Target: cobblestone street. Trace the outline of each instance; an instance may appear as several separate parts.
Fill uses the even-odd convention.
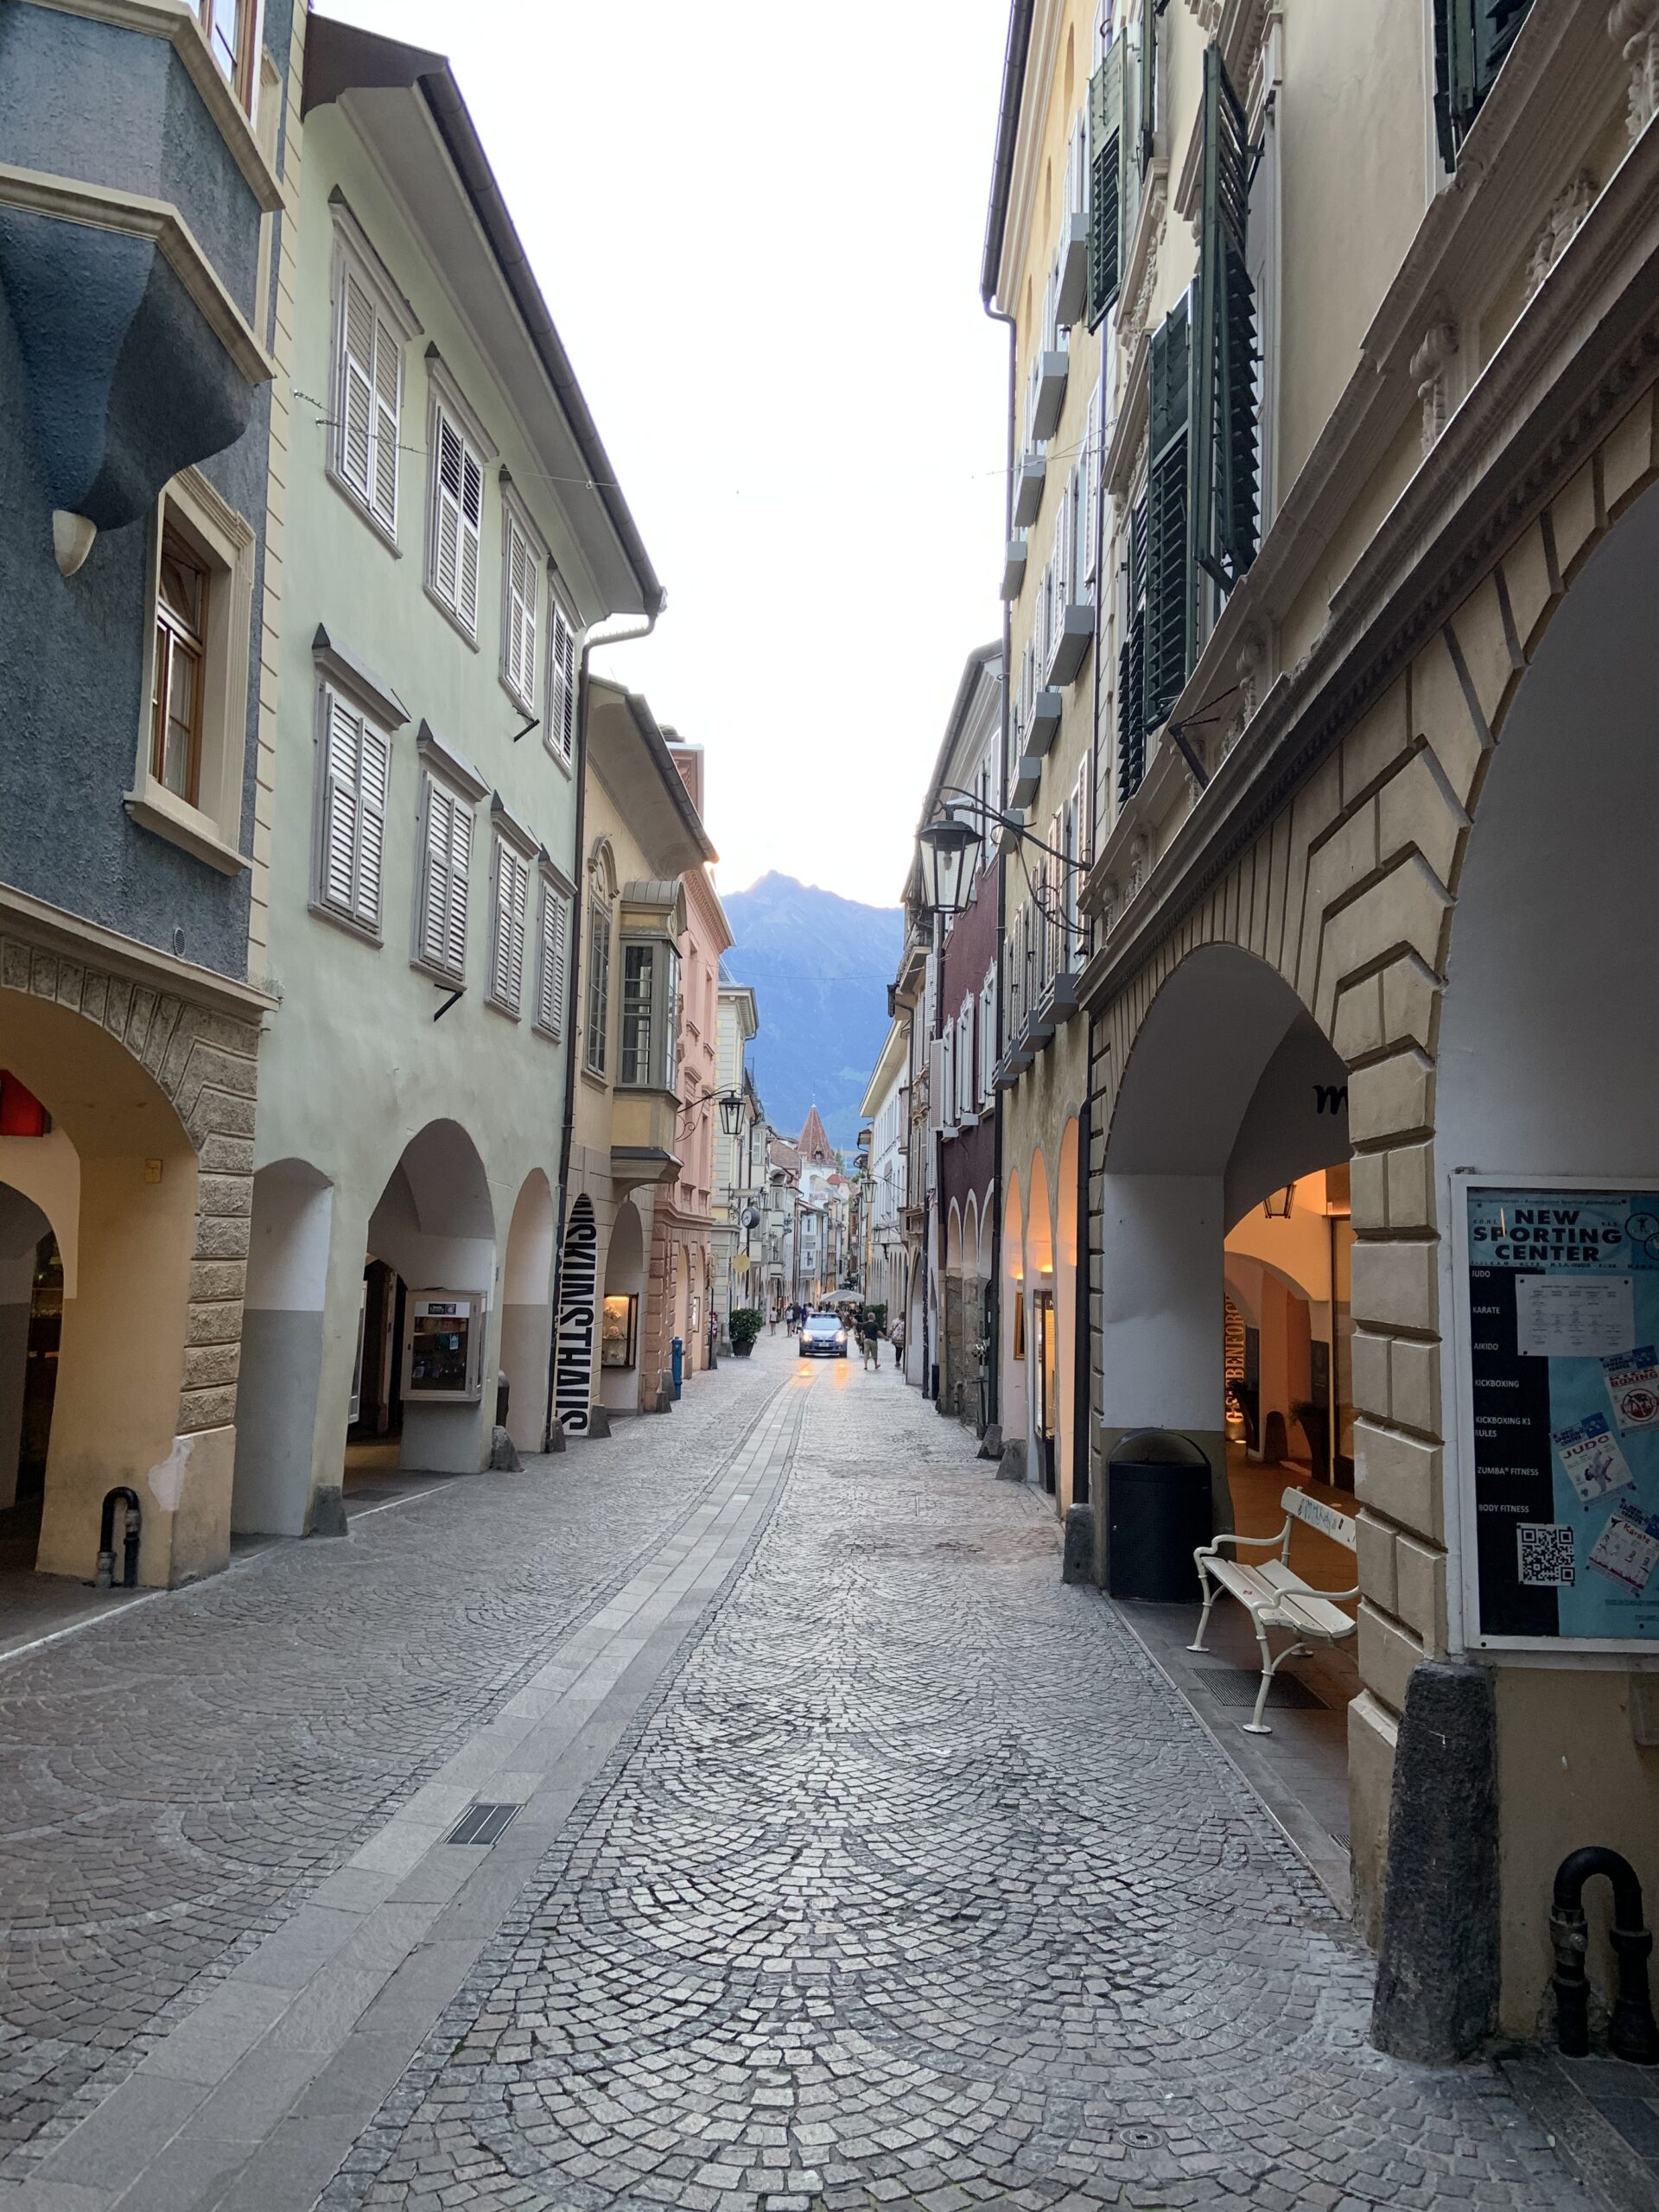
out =
[[[1047,1501],[1006,1484],[890,1370],[797,1369],[785,1343],[762,1339],[754,1359],[697,1381],[676,1414],[513,1476],[457,1484],[359,1523],[349,1542],[276,1548],[222,1579],[0,1669],[8,1796],[4,1980],[11,2147],[0,2203],[61,2212],[162,2207],[511,2207],[541,2212],[677,2205],[694,2212],[1046,2205],[1578,2208],[1586,2202],[1493,2072],[1415,2073],[1365,2046],[1370,1961],[1265,1814],[1099,1595],[1063,1585]],[[524,1807],[493,1849],[449,1846],[446,1832],[474,1797]]]

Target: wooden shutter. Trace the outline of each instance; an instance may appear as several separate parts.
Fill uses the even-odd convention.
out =
[[[1163,10],[1151,0],[1143,0],[1141,29],[1137,116],[1139,131],[1138,160],[1142,176],[1150,168],[1154,151],[1157,103],[1157,50],[1158,19]]]
[[[367,506],[373,505],[372,480],[375,411],[376,315],[370,295],[348,266],[342,269],[336,465],[339,474]]]
[[[1118,803],[1121,808],[1134,796],[1144,777],[1146,728],[1144,718],[1147,566],[1147,504],[1144,497],[1132,511],[1129,531],[1127,624],[1118,671]]]
[[[427,964],[461,980],[465,971],[467,908],[472,830],[472,808],[429,776],[426,782],[425,826],[418,932],[419,957]]]
[[[568,763],[573,753],[577,685],[577,656],[575,633],[557,600],[550,590],[549,699],[546,741]]]
[[[380,926],[385,819],[388,801],[391,748],[387,740],[365,722],[360,726],[360,757],[353,899],[353,917],[361,925],[378,932]]]
[[[397,471],[401,390],[402,349],[397,337],[382,315],[375,315],[373,400],[373,467],[372,510],[389,532],[396,532]]]
[[[524,856],[498,837],[494,855],[494,907],[492,932],[490,995],[501,1006],[517,1014],[521,1009],[529,879],[528,863]]]
[[[511,509],[506,509],[504,520],[505,544],[504,664],[507,683],[529,711],[532,711],[536,693],[539,587],[538,563],[531,544]]]
[[[1196,581],[1188,514],[1188,441],[1191,333],[1187,302],[1184,297],[1152,336],[1149,351],[1150,459],[1147,514],[1147,594],[1143,704],[1144,729],[1150,733],[1164,721],[1185,683],[1191,664]]]
[[[1454,166],[1459,147],[1497,77],[1532,3],[1532,0],[1433,0],[1436,79],[1434,107],[1440,155],[1448,170]]]
[[[1243,111],[1228,76],[1218,45],[1211,43],[1204,55],[1200,240],[1191,385],[1192,415],[1189,443],[1190,504],[1196,562],[1224,594],[1230,592],[1255,555],[1258,512],[1258,468],[1255,302],[1246,257],[1250,156]]]
[[[358,794],[361,721],[343,701],[332,692],[323,694],[325,712],[323,780],[318,874],[319,904],[352,918],[356,912],[356,855],[358,838]]]
[[[554,1039],[562,1036],[567,975],[567,904],[563,893],[543,878],[540,887],[539,918],[539,953],[536,1018],[537,1025]]]
[[[433,583],[440,597],[454,610],[469,632],[476,632],[483,477],[481,463],[448,416],[440,408],[436,419],[436,482],[433,527]]]
[[[1089,101],[1090,200],[1089,205],[1089,327],[1095,329],[1118,296],[1124,247],[1122,228],[1122,128],[1123,118],[1123,42],[1116,38],[1091,79]]]

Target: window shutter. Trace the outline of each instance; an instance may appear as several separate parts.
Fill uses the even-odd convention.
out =
[[[575,634],[557,600],[550,592],[550,620],[548,743],[568,763],[573,753],[576,692],[576,648]]]
[[[380,734],[364,723],[360,728],[359,798],[353,905],[354,918],[364,926],[378,931],[380,925],[385,818],[389,789],[390,744]]]
[[[453,798],[450,803],[449,865],[445,935],[446,964],[457,979],[465,973],[467,913],[473,817],[470,806]]]
[[[425,785],[425,818],[418,935],[419,957],[429,966],[441,969],[446,965],[445,957],[450,870],[450,822],[454,803],[447,792],[429,777]]]
[[[461,528],[459,590],[456,608],[469,632],[477,630],[482,493],[482,467],[469,448],[463,447],[460,521]]]
[[[1138,161],[1142,175],[1150,168],[1154,150],[1157,99],[1157,24],[1161,8],[1154,7],[1154,0],[1143,0],[1141,21],[1137,110],[1139,130]]]
[[[1440,152],[1446,168],[1453,168],[1459,149],[1494,82],[1530,8],[1533,0],[1434,0],[1436,86],[1434,105]]]
[[[375,410],[376,316],[370,296],[348,267],[342,269],[341,352],[337,421],[337,466],[340,475],[366,505],[373,505],[372,478]]]
[[[436,423],[436,454],[437,482],[434,520],[434,582],[440,594],[452,607],[456,604],[459,572],[463,447],[459,434],[441,410]]]
[[[1115,40],[1090,81],[1089,105],[1090,200],[1089,205],[1089,326],[1096,328],[1119,294],[1124,243],[1122,233],[1122,128],[1123,118],[1122,41]]]
[[[396,528],[402,356],[397,339],[378,313],[374,318],[373,435],[373,471],[372,506],[377,517],[390,532]]]
[[[326,712],[324,780],[318,879],[320,903],[348,917],[355,914],[359,759],[362,727],[360,720],[335,694],[325,693]]]
[[[1162,724],[1185,683],[1191,664],[1196,572],[1189,531],[1187,451],[1191,335],[1188,306],[1184,297],[1152,336],[1149,352],[1150,461],[1147,514],[1147,587],[1142,728],[1148,733]]]
[[[1218,45],[1211,43],[1204,54],[1200,245],[1192,384],[1193,416],[1190,442],[1191,505],[1197,563],[1224,594],[1232,589],[1255,555],[1258,494],[1255,302],[1246,257],[1250,158],[1243,111],[1229,79]]]
[[[529,709],[535,698],[538,616],[539,575],[535,551],[510,508],[503,515],[505,545],[505,618],[504,647],[505,672],[509,684]]]
[[[502,1006],[517,1014],[522,1006],[524,954],[528,887],[528,863],[523,856],[498,838],[495,848],[495,902],[491,953],[491,995]]]
[[[564,897],[553,885],[543,880],[540,890],[540,935],[537,1010],[537,1025],[555,1039],[562,1036],[567,975],[567,907]]]
[[[1143,498],[1132,511],[1129,530],[1128,614],[1124,642],[1120,653],[1118,700],[1118,803],[1121,808],[1134,796],[1144,777],[1146,724],[1144,720],[1147,569],[1147,503]]]

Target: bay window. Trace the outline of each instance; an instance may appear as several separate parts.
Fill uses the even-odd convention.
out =
[[[676,946],[665,938],[624,940],[619,1080],[620,1086],[672,1090],[676,1079],[679,989],[679,957]]]

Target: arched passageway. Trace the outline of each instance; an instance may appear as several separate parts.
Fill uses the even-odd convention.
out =
[[[540,1452],[545,1433],[551,1313],[550,1299],[556,1227],[552,1192],[546,1174],[538,1167],[531,1171],[518,1192],[509,1230],[503,1274],[499,1368],[508,1384],[508,1431],[520,1452]]]
[[[624,1414],[641,1410],[643,1389],[656,1389],[656,1376],[642,1372],[646,1355],[647,1245],[642,1218],[632,1198],[619,1205],[607,1251],[601,1316],[601,1399],[607,1408]]]
[[[1001,1245],[1002,1288],[1001,1312],[1001,1426],[1005,1451],[1014,1450],[1020,1459],[1027,1453],[1029,1410],[1024,1206],[1021,1179],[1017,1167],[1009,1173],[1003,1205],[1003,1230]]]
[[[314,1476],[315,1424],[312,1415],[321,1391],[334,1193],[329,1179],[306,1162],[287,1159],[264,1166],[254,1176],[232,1508],[234,1532],[298,1535],[305,1532]],[[363,1317],[359,1312],[358,1360],[363,1357]]]

